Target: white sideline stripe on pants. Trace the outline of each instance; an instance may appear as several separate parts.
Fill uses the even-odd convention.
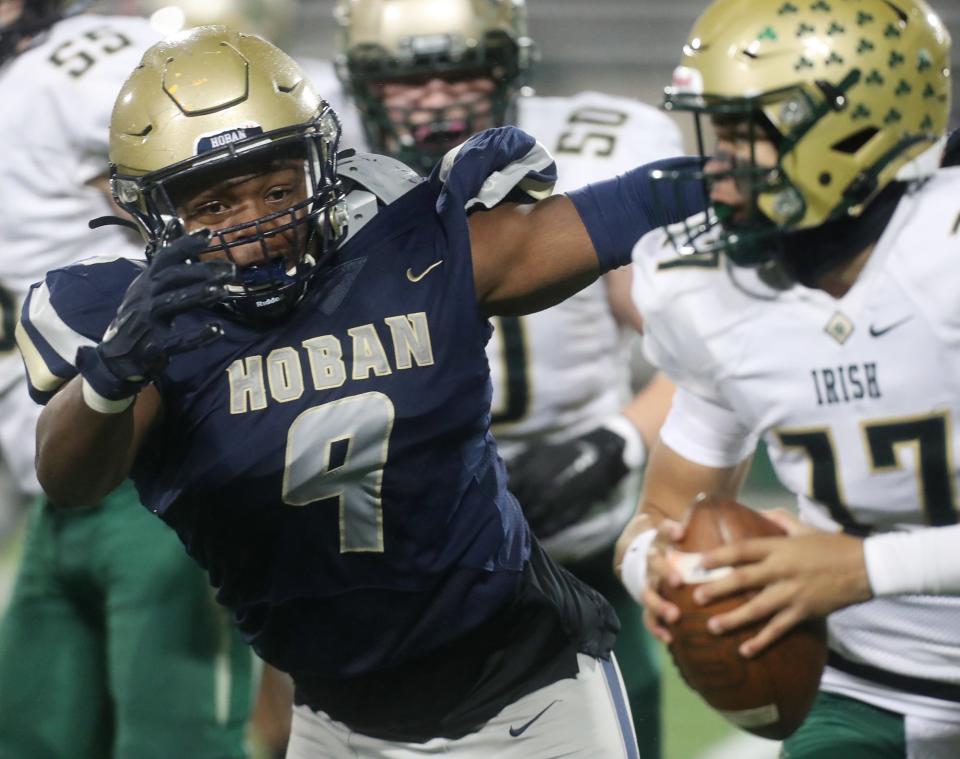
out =
[[[598,660],[603,671],[608,691],[617,716],[617,720],[626,759],[640,759],[636,736],[631,712],[625,687],[615,655],[611,650],[609,661],[603,660]]]

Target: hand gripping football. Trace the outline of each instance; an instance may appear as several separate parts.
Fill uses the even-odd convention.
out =
[[[738,646],[761,628],[759,623],[720,635],[709,632],[705,624],[710,617],[737,607],[756,593],[752,591],[716,600],[704,606],[695,603],[692,596],[697,584],[712,578],[699,569],[697,554],[720,545],[752,537],[784,535],[778,525],[734,500],[708,497],[698,500],[689,509],[686,518],[686,533],[673,556],[688,582],[677,588],[663,587],[660,594],[681,609],[680,620],[670,627],[672,642],[669,647],[674,662],[689,686],[700,694],[706,702],[738,727],[765,738],[782,739],[793,733],[804,720],[814,700],[827,657],[826,632],[823,619],[800,624],[754,658],[748,659],[738,654]]]

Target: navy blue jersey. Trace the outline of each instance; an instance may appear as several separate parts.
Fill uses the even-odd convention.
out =
[[[244,326],[211,309],[179,316],[175,325],[186,330],[215,319],[223,322],[226,336],[199,351],[174,357],[159,383],[164,415],[136,461],[133,475],[143,502],[174,528],[192,556],[207,569],[223,603],[233,609],[238,625],[263,658],[294,675],[355,676],[414,659],[474,630],[514,598],[530,552],[530,535],[516,503],[505,487],[505,472],[488,429],[491,391],[484,347],[491,331],[476,302],[465,208],[480,204],[488,206],[524,190],[542,189],[553,163],[529,136],[509,128],[479,134],[427,181],[407,185],[399,198],[384,206],[344,246],[333,269],[316,282],[291,318],[270,328]],[[75,372],[71,360],[78,345],[96,343],[142,264],[121,260],[89,262],[50,273],[25,304],[20,331],[33,394],[42,401]]]

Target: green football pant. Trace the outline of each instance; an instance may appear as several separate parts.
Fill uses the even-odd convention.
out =
[[[656,644],[645,628],[642,618],[643,609],[627,592],[613,571],[613,548],[583,560],[563,565],[571,572],[604,595],[614,608],[621,622],[621,629],[614,649],[625,685],[632,714],[641,759],[661,759],[660,684],[660,670]]]
[[[811,711],[799,729],[782,744],[780,759],[904,759],[907,754],[903,715],[899,714],[842,695],[820,691],[817,696]]]
[[[0,627],[0,759],[235,759],[245,756],[245,728],[252,701],[252,655],[215,601],[205,573],[189,558],[173,531],[140,504],[133,486],[127,482],[95,508],[59,509],[40,499],[31,513],[24,549],[10,604]]]

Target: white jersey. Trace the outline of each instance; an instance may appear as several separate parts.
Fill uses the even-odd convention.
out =
[[[114,100],[125,78],[133,71],[145,49],[159,38],[144,19],[83,15],[59,21],[30,47],[0,67],[0,142],[5,147],[0,169],[0,300],[2,323],[0,363],[0,445],[4,457],[25,492],[39,492],[34,473],[34,430],[39,408],[28,398],[22,365],[12,338],[20,302],[31,284],[42,279],[47,271],[99,253],[142,257],[143,243],[138,236],[116,226],[90,231],[88,220],[113,213],[102,190],[86,184],[107,173],[108,126]]]
[[[644,236],[634,251],[634,296],[645,317],[647,356],[683,389],[662,433],[664,442],[686,458],[706,466],[727,467],[747,456],[762,436],[781,483],[798,496],[801,518],[821,529],[908,530],[957,522],[958,472],[954,451],[960,449],[960,194],[960,169],[949,169],[903,198],[854,287],[840,299],[797,285],[780,292],[767,287],[752,270],[730,268],[720,256],[679,259],[661,229]],[[906,714],[933,719],[960,720],[960,701],[935,698],[886,685],[849,674],[849,661],[894,674],[948,683],[960,694],[960,597],[904,596],[883,597],[836,612],[829,617],[830,646],[839,668],[827,668],[822,687]]]
[[[626,348],[610,306],[603,278],[558,305],[539,313],[518,318],[493,318],[495,330],[487,348],[493,384],[494,433],[502,455],[509,460],[531,443],[563,441],[589,431],[621,408],[630,396]],[[556,158],[559,180],[555,191],[562,192],[610,177],[648,162],[683,154],[681,135],[671,119],[653,107],[637,101],[595,92],[584,92],[571,97],[523,97],[518,100],[518,125],[547,147]],[[565,560],[587,556],[613,543],[636,506],[637,478],[632,476],[606,503],[599,504],[589,519],[544,542],[554,558]]]

